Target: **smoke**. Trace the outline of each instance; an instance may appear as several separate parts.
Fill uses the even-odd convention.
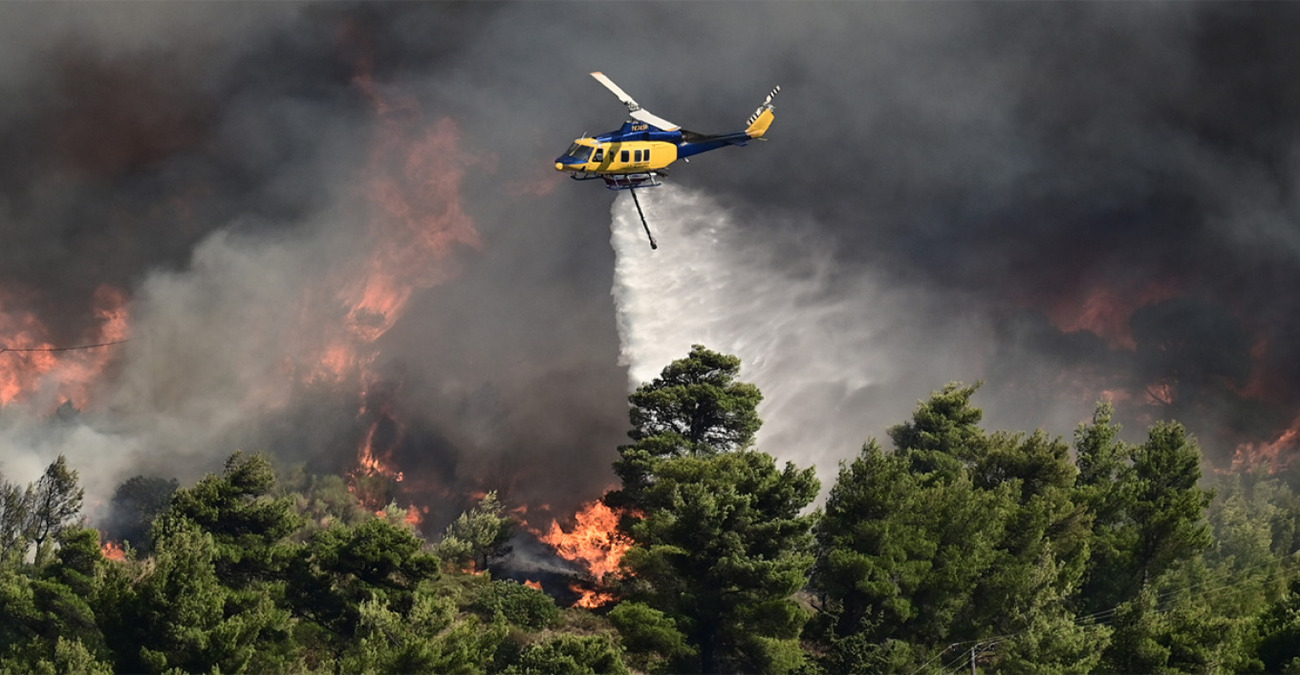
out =
[[[660,243],[659,251],[651,251],[629,194],[621,193],[612,210],[612,244],[618,255],[613,292],[617,304],[622,363],[628,365],[632,387],[655,378],[664,365],[687,354],[694,343],[742,357],[741,380],[755,383],[765,394],[759,412],[764,424],[758,438],[759,447],[782,458],[832,469],[846,451],[906,415],[913,400],[927,391],[909,390],[904,383],[971,376],[969,352],[961,342],[989,331],[987,322],[954,308],[945,313],[942,300],[885,284],[868,269],[844,269],[817,240],[800,235],[797,222],[785,234],[756,236],[735,221],[735,216],[701,191],[668,185],[640,194],[646,216]],[[935,331],[932,357],[906,361],[896,360],[914,334]],[[943,326],[926,322],[948,313]]]
[[[131,342],[77,357],[97,368],[82,396],[53,370],[30,376],[36,357],[0,353],[0,369],[25,367],[24,394],[0,407],[1,468],[9,480],[31,480],[57,453],[67,453],[95,497],[136,472],[193,480],[236,449],[263,450],[321,471],[349,472],[374,423],[408,499],[444,503],[495,487],[510,502],[575,506],[611,486],[614,448],[626,438],[626,391],[698,343],[740,355],[764,394],[762,448],[825,472],[949,380],[986,381],[977,400],[994,426],[1068,433],[1103,396],[1115,401],[1131,432],[1160,417],[1189,422],[1220,466],[1241,446],[1276,448],[1300,408],[1296,346],[1300,235],[1296,227],[1299,9],[1290,5],[1122,4],[733,4],[577,3],[164,5],[16,3],[0,12],[0,344],[85,345],[105,334],[104,298],[123,297]],[[783,86],[769,142],[707,154],[674,170],[669,186],[640,193],[662,248],[651,254],[626,196],[614,199],[610,247],[610,192],[559,178],[551,161],[577,134],[616,128],[625,110],[585,74],[602,69],[653,112],[701,133],[736,129],[774,84]],[[422,243],[428,225],[450,239],[437,247]]]

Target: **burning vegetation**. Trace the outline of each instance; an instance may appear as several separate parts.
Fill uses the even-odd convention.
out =
[[[986,669],[1031,669],[1068,661],[1110,671],[1205,665],[1199,658],[1132,648],[1136,634],[1159,645],[1184,639],[1175,616],[1210,616],[1239,628],[1209,632],[1216,659],[1274,665],[1298,658],[1289,623],[1267,618],[1296,601],[1286,560],[1300,544],[1281,526],[1299,517],[1296,498],[1283,481],[1262,473],[1216,477],[1218,494],[1202,486],[1199,447],[1178,423],[1155,424],[1142,444],[1123,442],[1106,404],[1075,435],[1073,446],[1040,433],[985,432],[971,400],[977,388],[952,384],[920,403],[910,419],[889,429],[892,453],[870,441],[855,461],[843,466],[820,514],[806,513],[820,487],[812,469],[796,467],[753,449],[759,391],[736,378],[740,360],[698,346],[630,396],[632,428],[614,466],[622,485],[546,529],[518,528],[520,513],[489,491],[429,543],[416,532],[425,511],[389,506],[373,514],[342,481],[277,470],[266,456],[235,453],[222,470],[187,487],[137,476],[116,491],[103,534],[83,527],[78,473],[61,458],[25,489],[0,480],[0,589],[7,593],[41,583],[32,605],[0,604],[4,625],[25,626],[49,604],[80,596],[90,614],[60,627],[61,640],[104,647],[83,657],[108,669],[138,671],[161,665],[199,671],[250,663],[263,670],[377,667],[430,671],[578,665],[600,671],[760,672],[777,660],[845,672],[863,670],[878,656],[838,647],[847,641],[907,647],[897,658],[909,671],[946,656],[963,635],[989,644],[977,657]],[[17,639],[0,632],[0,667],[55,664],[64,652],[41,636]],[[1151,635],[1148,624],[1087,619],[1132,611],[1151,613],[1171,628]],[[1069,644],[1046,646],[1036,637],[1042,621],[1058,622],[1076,636]],[[195,650],[186,636],[197,635],[222,646],[236,626],[246,638],[226,651]],[[1170,592],[1160,607],[1148,602],[1151,588],[1200,589],[1210,582],[1234,594]],[[212,606],[219,611],[177,615],[167,607]],[[529,539],[547,547],[544,557],[524,550]],[[218,610],[232,602],[245,608],[234,616]]]
[[[1233,174],[1266,173],[1265,193],[1289,219],[1287,159],[1270,149],[1290,132],[1256,116],[1270,148],[1215,149],[1236,132],[1182,100],[1163,103],[1194,136],[1172,154],[1195,167],[1142,166],[1145,191],[1039,166],[1043,194],[994,213],[952,214],[955,224],[1015,228],[1026,211],[1092,201],[1049,178],[1061,173],[1127,203],[1030,229],[1034,261],[1006,263],[991,232],[955,265],[943,225],[912,220],[932,205],[973,201],[932,195],[951,176],[880,189],[928,201],[898,204],[875,192],[866,201],[908,216],[873,227],[871,245],[935,285],[954,284],[994,320],[992,344],[970,348],[1001,405],[1043,420],[1050,405],[1072,418],[1104,399],[1070,444],[1042,433],[984,432],[967,386],[945,387],[889,432],[889,451],[872,442],[839,472],[819,522],[807,514],[820,486],[811,468],[779,463],[755,448],[759,392],[737,381],[739,361],[699,347],[633,395],[632,437],[612,466],[620,484],[603,496],[623,404],[617,346],[572,339],[591,322],[611,333],[607,287],[574,270],[590,229],[547,249],[563,218],[549,217],[557,183],[511,165],[530,141],[480,111],[494,106],[435,91],[393,63],[458,52],[460,23],[420,56],[395,57],[384,40],[419,31],[337,8],[316,8],[294,19],[294,32],[249,35],[247,51],[161,59],[144,43],[108,54],[41,37],[43,64],[0,119],[7,155],[0,179],[6,262],[0,269],[0,445],[0,672],[417,670],[526,672],[561,667],[643,671],[914,670],[969,654],[988,670],[1295,670],[1297,510],[1300,390],[1289,292],[1297,278],[1290,232],[1248,232],[1286,245],[1241,246],[1211,221],[1239,206],[1200,181],[1233,184],[1211,166],[1222,151]],[[1188,80],[1267,86],[1204,61]],[[533,350],[540,315],[563,315],[554,351]],[[197,478],[235,447],[265,448],[269,456],[236,454],[216,473]],[[513,305],[491,305],[482,289],[523,289]],[[1100,234],[1117,238],[1104,255],[1080,243]],[[1195,41],[1226,40],[1218,24],[1203,26]],[[297,42],[326,45],[322,53],[285,55]],[[486,329],[459,331],[469,317],[496,316]],[[569,303],[570,295],[598,286],[596,303]],[[32,483],[13,481],[58,456]],[[82,476],[97,507],[82,511]],[[770,186],[742,168],[741,185]],[[1119,419],[1147,438],[1121,438]],[[844,221],[861,231],[857,200]],[[932,356],[926,339],[903,352]],[[555,286],[530,296],[537,278]]]
[[[573,516],[574,526],[566,531],[557,520],[553,520],[549,530],[544,533],[533,531],[541,541],[551,546],[561,558],[580,564],[597,584],[597,588],[587,588],[575,582],[569,588],[580,596],[573,605],[591,609],[616,601],[615,595],[597,589],[607,576],[617,573],[624,555],[631,546],[631,540],[618,532],[619,514],[598,500],[586,504]]]

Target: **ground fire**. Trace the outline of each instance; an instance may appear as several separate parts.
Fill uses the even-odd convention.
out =
[[[578,563],[584,567],[598,586],[607,575],[617,572],[623,557],[632,544],[617,532],[619,515],[598,499],[586,504],[575,514],[573,527],[567,531],[555,519],[546,533],[536,532],[540,540],[553,547],[560,557]],[[579,595],[576,606],[593,608],[615,601],[615,596],[598,588],[591,588],[575,583],[570,589]]]

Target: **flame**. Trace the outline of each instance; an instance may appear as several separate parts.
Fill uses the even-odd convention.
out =
[[[1177,296],[1177,284],[1172,281],[1151,281],[1138,290],[1107,286],[1097,286],[1090,289],[1081,301],[1071,298],[1056,304],[1047,311],[1050,322],[1064,333],[1088,331],[1106,340],[1111,349],[1135,350],[1137,346],[1129,323],[1134,313],[1141,308]]]
[[[1238,394],[1246,398],[1265,400],[1278,397],[1281,391],[1285,391],[1286,382],[1281,370],[1272,366],[1274,357],[1271,352],[1272,342],[1266,337],[1259,337],[1252,345],[1250,350],[1251,364],[1251,371],[1245,383],[1235,390]]]
[[[104,542],[101,546],[101,551],[105,558],[118,561],[125,560],[125,551],[119,543],[110,540]]]
[[[477,249],[482,245],[472,220],[463,209],[460,194],[466,168],[478,160],[460,149],[460,130],[452,120],[445,118],[427,123],[415,98],[379,84],[373,76],[374,56],[366,34],[358,26],[349,24],[341,37],[354,48],[353,83],[372,105],[377,121],[367,161],[361,169],[358,196],[368,208],[367,230],[359,248],[361,255],[351,274],[335,286],[332,298],[342,309],[340,331],[327,340],[308,379],[316,382],[338,384],[358,378],[363,402],[358,419],[368,420],[367,430],[357,449],[357,469],[352,473],[354,494],[359,493],[356,479],[363,476],[384,476],[401,483],[406,476],[396,462],[406,428],[383,401],[372,401],[373,386],[378,379],[371,369],[380,353],[374,344],[403,317],[415,293],[441,283],[455,274],[449,258],[459,245]],[[410,506],[407,520],[418,527],[428,510]]]
[[[1286,452],[1295,449],[1300,443],[1300,417],[1297,417],[1286,430],[1271,442],[1262,443],[1246,442],[1237,446],[1232,462],[1232,470],[1252,469],[1267,464],[1272,474],[1288,466],[1290,453]]]
[[[405,521],[411,527],[418,530],[429,510],[428,506],[417,507],[413,505],[407,509]]]
[[[582,564],[597,581],[618,569],[624,555],[632,543],[617,533],[619,514],[597,499],[585,505],[575,515],[575,527],[567,532],[553,519],[549,532],[538,537],[544,542],[554,547],[561,557]]]
[[[0,407],[41,393],[59,403],[67,401],[82,409],[90,402],[92,388],[114,354],[108,347],[125,341],[129,336],[129,316],[126,306],[126,296],[122,291],[106,285],[96,290],[93,296],[93,313],[98,323],[98,331],[83,337],[79,345],[56,345],[47,340],[45,326],[31,312],[7,312],[0,297]]]
[[[610,593],[592,589],[585,589],[576,584],[570,586],[570,589],[580,595],[579,599],[574,602],[573,606],[590,609],[594,609],[616,601],[617,597]]]
[[[525,586],[532,588],[539,591],[543,590],[542,586],[540,581],[530,580],[526,580],[524,583]]]
[[[385,409],[381,409],[369,426],[365,437],[358,450],[358,471],[362,475],[376,475],[387,476],[400,483],[404,478],[404,473],[392,467],[392,456],[401,439],[404,429]],[[382,433],[386,428],[385,424],[393,427],[392,438],[384,442]],[[370,411],[364,407],[362,413],[363,417]]]

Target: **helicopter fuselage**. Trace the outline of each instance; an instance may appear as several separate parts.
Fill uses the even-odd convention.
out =
[[[708,136],[682,130],[663,131],[643,122],[629,121],[620,130],[596,136],[576,139],[565,154],[557,158],[555,166],[557,170],[573,174],[575,178],[581,178],[655,173],[661,171],[678,160],[727,145],[744,145],[754,137],[745,132]]]

